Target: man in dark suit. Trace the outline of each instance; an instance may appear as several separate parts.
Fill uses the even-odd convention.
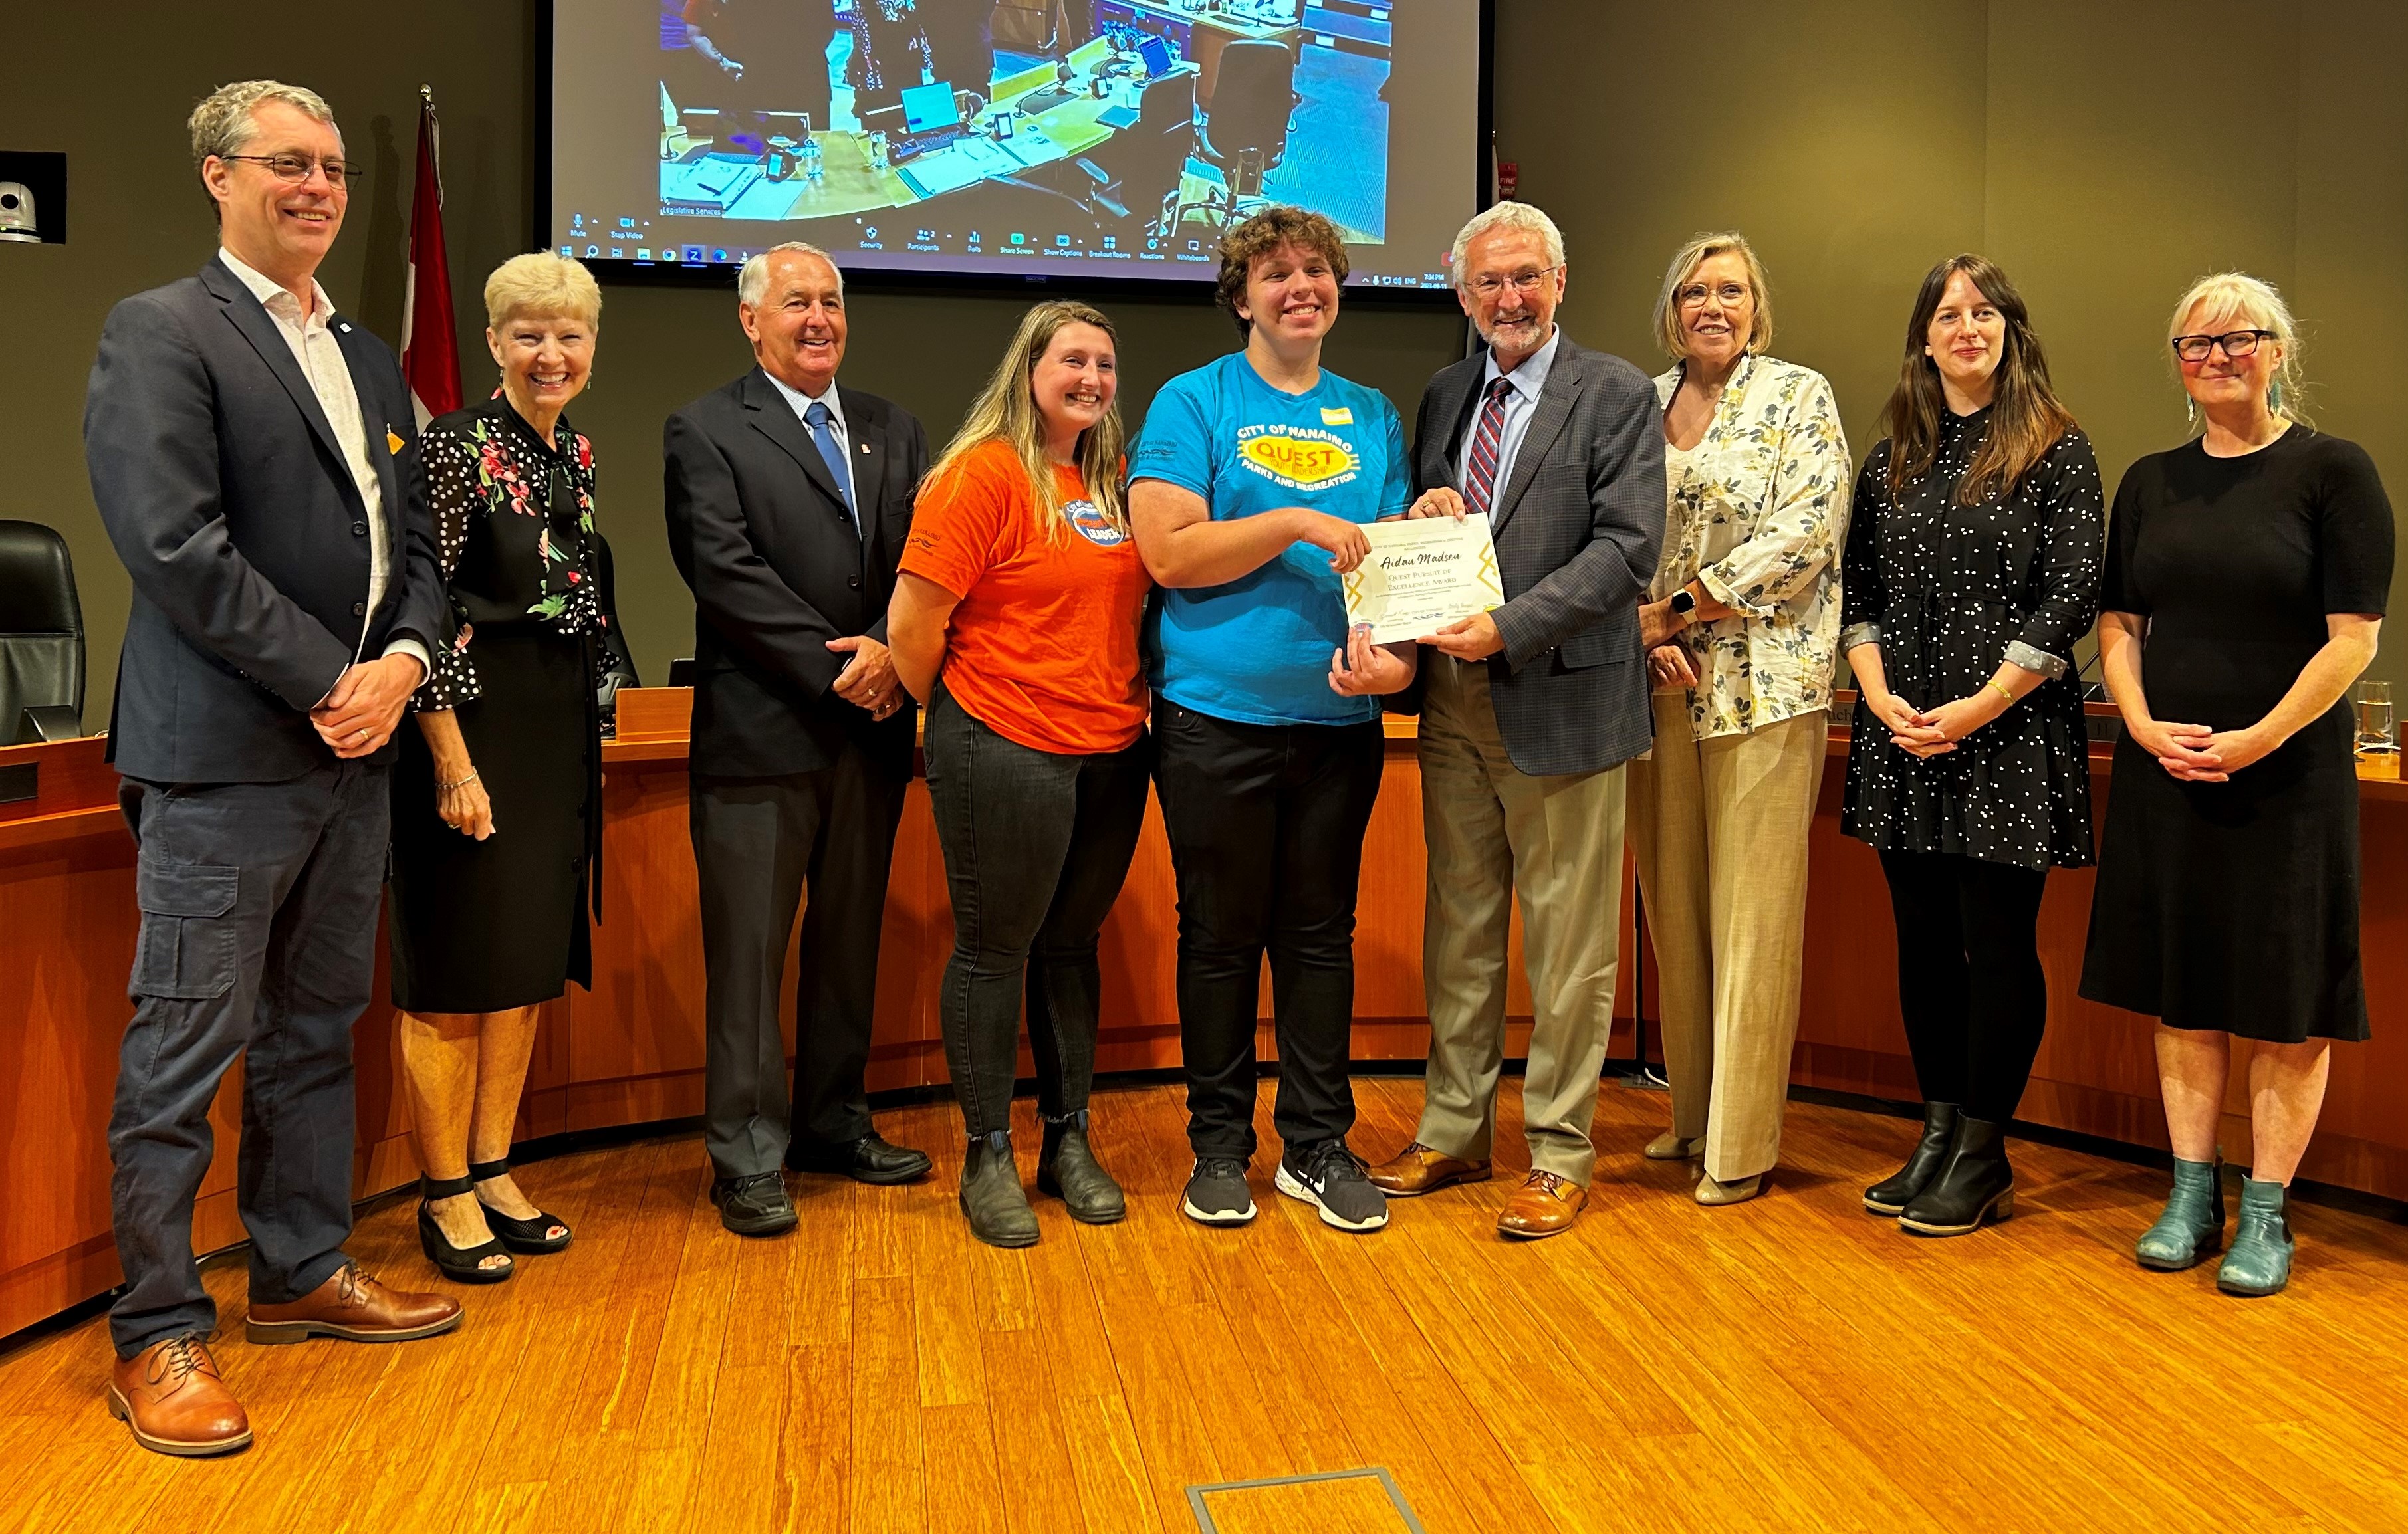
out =
[[[1568,1230],[1583,1207],[1595,1155],[1589,1137],[1615,988],[1627,761],[1649,748],[1652,726],[1638,612],[1665,530],[1664,440],[1653,384],[1628,362],[1576,346],[1554,323],[1567,272],[1560,233],[1541,210],[1509,201],[1473,219],[1453,248],[1458,300],[1487,345],[1433,378],[1419,407],[1412,516],[1487,514],[1507,601],[1433,635],[1402,708],[1417,708],[1428,877],[1423,971],[1432,1032],[1424,1112],[1413,1142],[1368,1176],[1389,1195],[1412,1196],[1489,1177],[1498,1062],[1502,1054],[1509,907],[1519,891],[1534,1011],[1523,1102],[1533,1171],[1498,1219],[1501,1233],[1526,1240]]]
[[[199,175],[219,216],[221,250],[197,276],[123,300],[108,317],[90,384],[84,434],[94,500],[134,588],[110,731],[123,811],[139,848],[135,888],[142,915],[111,1127],[113,1224],[126,1286],[111,1307],[111,1407],[145,1446],[173,1455],[214,1455],[250,1442],[249,1424],[206,1347],[217,1313],[194,1265],[191,1216],[213,1152],[207,1114],[225,1068],[246,1057],[237,1204],[251,1239],[248,1333],[253,1342],[293,1342],[313,1334],[383,1342],[449,1331],[461,1318],[454,1300],[387,1290],[347,1257],[355,1125],[351,1028],[368,999],[387,839],[390,738],[443,630],[442,587],[423,489],[404,454],[414,415],[391,351],[335,311],[313,275],[340,227],[350,191],[340,136],[322,98],[270,80],[225,86],[199,106],[190,122]]]
[[[697,604],[692,752],[692,830],[699,877],[707,990],[706,1139],[724,1225],[741,1235],[779,1234],[796,1224],[779,1168],[842,1173],[874,1184],[908,1182],[928,1171],[925,1154],[890,1144],[873,1130],[864,1086],[887,874],[914,753],[915,706],[897,681],[885,646],[886,610],[928,451],[920,423],[890,402],[834,384],[848,337],[841,276],[823,251],[796,241],[750,259],[738,276],[739,318],[759,366],[668,419],[665,501],[671,550]],[[806,882],[791,1120],[778,1001],[785,953]]]

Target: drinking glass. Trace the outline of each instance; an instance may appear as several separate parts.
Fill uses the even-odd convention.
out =
[[[2394,708],[2388,681],[2371,681],[2358,682],[2353,693],[2356,713],[2356,753],[2364,766],[2381,777],[2398,774],[2399,750]]]

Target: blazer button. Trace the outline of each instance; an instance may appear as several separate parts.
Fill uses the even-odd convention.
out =
[[[858,589],[862,586],[862,581],[860,577],[856,576],[849,577],[849,583],[852,588]]]
[[[365,616],[367,608],[365,602],[354,603],[352,610],[355,616]]]
[[[366,522],[356,522],[352,524],[351,529],[355,536],[366,536],[367,528]]]

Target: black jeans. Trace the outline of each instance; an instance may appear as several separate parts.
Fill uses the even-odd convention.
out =
[[[1354,980],[1352,946],[1362,844],[1383,774],[1383,737],[1380,724],[1258,726],[1210,717],[1156,695],[1154,703],[1157,784],[1177,879],[1179,919],[1177,988],[1188,1091],[1191,1145],[1197,1155],[1250,1159],[1254,1149],[1255,1045],[1258,975],[1268,953],[1281,1075],[1273,1123],[1283,1143],[1297,1147],[1346,1137],[1355,1118],[1349,1074]]]
[[[138,848],[135,892],[143,916],[128,989],[136,1008],[124,1034],[108,1139],[114,1168],[111,1218],[126,1286],[110,1309],[110,1335],[121,1358],[171,1336],[211,1331],[217,1312],[197,1273],[191,1239],[194,1204],[213,1155],[208,1111],[227,1067],[245,1060],[236,1204],[251,1242],[248,1288],[252,1303],[283,1303],[307,1296],[341,1268],[350,1229],[355,1114],[351,1027],[370,998],[389,823],[388,769],[330,759],[288,782],[171,785],[122,780],[119,799]]]
[[[1953,854],[1884,851],[1880,853],[1891,894],[1898,938],[1900,1003],[1919,1085],[1926,1101],[1956,1103],[1972,1118],[2002,1124],[2014,1116],[2046,1025],[2047,991],[2035,932],[2047,872]]]
[[[870,1053],[879,953],[889,873],[908,782],[875,762],[857,743],[847,741],[834,765],[824,770],[762,778],[692,777],[690,827],[696,863],[706,985],[705,1141],[717,1176],[735,1178],[777,1171],[792,1145],[842,1146],[872,1132],[864,1075]],[[798,907],[802,908],[792,1094],[779,1017],[782,977]]]
[[[1041,1111],[1058,1117],[1086,1108],[1094,1071],[1100,994],[1097,933],[1124,884],[1143,822],[1152,746],[1146,736],[1120,753],[1056,754],[1012,742],[972,717],[939,685],[926,712],[926,775],[954,916],[955,940],[940,996],[940,1025],[953,1079],[970,1137],[1009,1130],[1024,987]]]

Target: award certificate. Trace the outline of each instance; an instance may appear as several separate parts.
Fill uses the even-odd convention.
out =
[[[1486,515],[1469,515],[1459,520],[1450,516],[1370,523],[1363,527],[1371,550],[1356,569],[1341,578],[1349,625],[1370,624],[1372,642],[1391,644],[1421,638],[1450,624],[1502,605],[1504,597]]]

